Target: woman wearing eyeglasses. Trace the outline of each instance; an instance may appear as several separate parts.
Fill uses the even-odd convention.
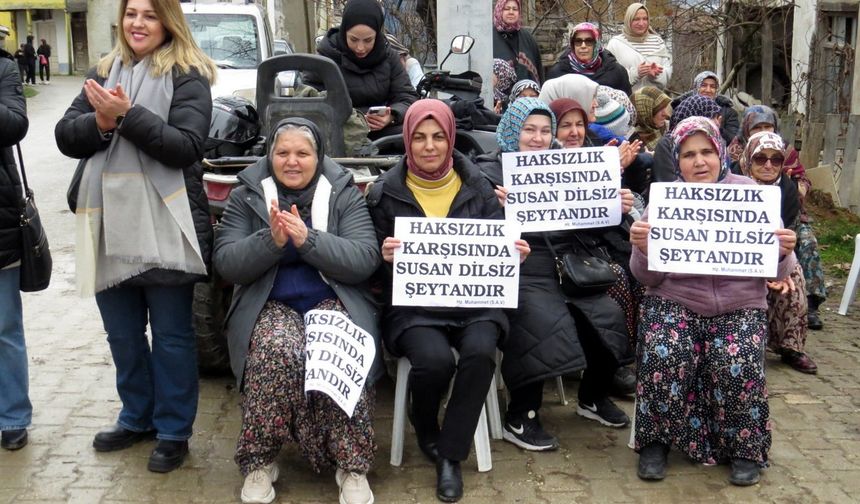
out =
[[[497,0],[494,7],[493,20],[494,29],[493,40],[493,58],[508,61],[513,65],[516,72],[517,80],[529,79],[539,84],[544,81],[544,74],[539,47],[529,30],[522,30],[522,6],[520,0]]]
[[[591,23],[585,22],[575,26],[571,32],[570,39],[570,47],[562,53],[558,61],[547,73],[547,80],[567,74],[577,74],[584,75],[598,83],[621,91],[629,96],[632,91],[627,72],[616,60],[615,56],[601,45],[599,29]]]
[[[788,278],[781,282],[768,282],[768,347],[781,356],[782,361],[798,371],[809,374],[817,374],[817,365],[804,351],[808,328],[807,322],[808,304],[806,296],[806,284],[801,263],[799,261]],[[801,202],[796,184],[789,176],[783,175],[783,167],[786,157],[785,144],[777,133],[762,131],[751,136],[740,158],[741,171],[760,185],[772,185],[780,187],[782,195],[781,216],[784,226],[797,232],[797,228],[800,223]]]

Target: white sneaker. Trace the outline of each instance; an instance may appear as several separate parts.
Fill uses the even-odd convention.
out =
[[[374,497],[365,474],[353,472],[347,472],[338,468],[335,475],[337,483],[340,489],[339,504],[374,504]]]
[[[251,472],[246,477],[241,492],[241,501],[245,504],[270,504],[275,498],[275,491],[272,484],[277,481],[279,471],[276,463],[273,463]]]

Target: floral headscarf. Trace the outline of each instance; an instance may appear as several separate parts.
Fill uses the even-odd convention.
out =
[[[718,88],[719,88],[720,84],[720,80],[716,73],[709,71],[703,71],[695,76],[693,80],[693,85],[692,89],[697,95],[702,84],[705,79],[710,78],[714,79]]]
[[[772,149],[778,151],[784,156],[786,155],[785,144],[779,134],[771,132],[762,131],[755,134],[750,137],[746,145],[740,158],[740,166],[743,174],[753,178],[750,172],[750,167],[752,163],[752,157],[765,149]],[[779,185],[781,177],[781,169],[780,175],[773,181],[768,184],[772,185]]]
[[[494,8],[493,17],[493,23],[496,30],[500,32],[515,32],[520,30],[522,26],[521,2],[518,0],[497,0]],[[516,22],[512,24],[508,24],[504,22],[502,17],[505,5],[511,1],[515,2],[520,10],[520,14]]]
[[[602,46],[600,38],[600,31],[593,23],[584,22],[575,26],[570,33],[569,40],[570,50],[568,57],[572,70],[576,73],[587,75],[593,75],[602,65]],[[577,32],[586,32],[591,34],[595,41],[590,61],[583,62],[578,59],[575,54],[574,39]]]
[[[516,81],[516,73],[511,63],[503,59],[495,58],[493,64],[493,72],[496,77],[497,81],[494,87],[494,100],[501,101],[508,97],[508,94],[511,88]]]
[[[523,125],[529,116],[535,113],[543,113],[551,118],[552,137],[555,138],[557,125],[555,116],[549,106],[543,101],[537,98],[527,97],[517,99],[511,103],[506,111],[501,118],[497,130],[496,138],[502,152],[515,152],[519,151],[519,138]]]
[[[726,148],[718,127],[716,123],[710,119],[698,116],[693,116],[680,121],[676,127],[672,131],[671,136],[673,143],[673,159],[675,174],[678,180],[683,181],[680,169],[679,157],[681,146],[686,139],[697,133],[704,133],[714,146],[717,151],[720,161],[720,170],[717,179],[719,181],[725,178],[729,171],[729,166],[726,154]]]
[[[528,79],[523,79],[516,82],[511,89],[509,100],[512,102],[519,98],[522,92],[526,89],[533,89],[536,93],[540,94],[541,90],[541,86],[536,82],[532,80]]]
[[[690,117],[697,116],[713,119],[722,113],[721,107],[711,98],[696,94],[693,94],[681,102],[673,111],[670,118],[670,129],[674,130],[677,125],[683,120]]]

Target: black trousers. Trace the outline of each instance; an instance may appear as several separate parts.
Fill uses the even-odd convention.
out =
[[[619,366],[609,350],[604,347],[600,342],[592,327],[584,317],[575,310],[570,310],[576,322],[579,335],[579,339],[585,355],[587,367],[583,373],[578,392],[578,401],[588,404],[608,396],[611,381]],[[538,411],[542,405],[544,379],[510,390],[510,401],[508,407],[508,415],[515,416],[524,414],[531,410]]]
[[[50,81],[50,65],[48,64],[41,64],[40,62],[39,66],[39,70],[40,80],[44,82],[46,80],[45,76],[47,76],[47,81]]]
[[[35,59],[31,61],[27,62],[27,74],[26,81],[32,84],[36,84],[35,73],[36,68],[36,64]]]
[[[447,459],[461,461],[467,458],[476,426],[495,370],[495,353],[500,330],[494,322],[482,321],[462,327],[412,327],[397,338],[397,351],[410,360],[412,367],[409,378],[412,398],[412,421],[418,435],[429,441],[437,440],[438,455]],[[456,372],[456,376],[441,429],[438,422],[438,413],[441,400]],[[455,364],[452,346],[459,352],[459,361]]]

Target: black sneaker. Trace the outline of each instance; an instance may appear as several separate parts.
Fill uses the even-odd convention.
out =
[[[545,431],[542,426],[536,411],[532,410],[523,415],[508,416],[504,426],[503,439],[523,449],[533,451],[551,451],[559,449],[558,439]]]
[[[590,403],[586,403],[580,400],[577,406],[577,414],[589,419],[595,420],[606,426],[619,428],[628,425],[629,421],[627,414],[615,405],[608,397],[605,397]]]

